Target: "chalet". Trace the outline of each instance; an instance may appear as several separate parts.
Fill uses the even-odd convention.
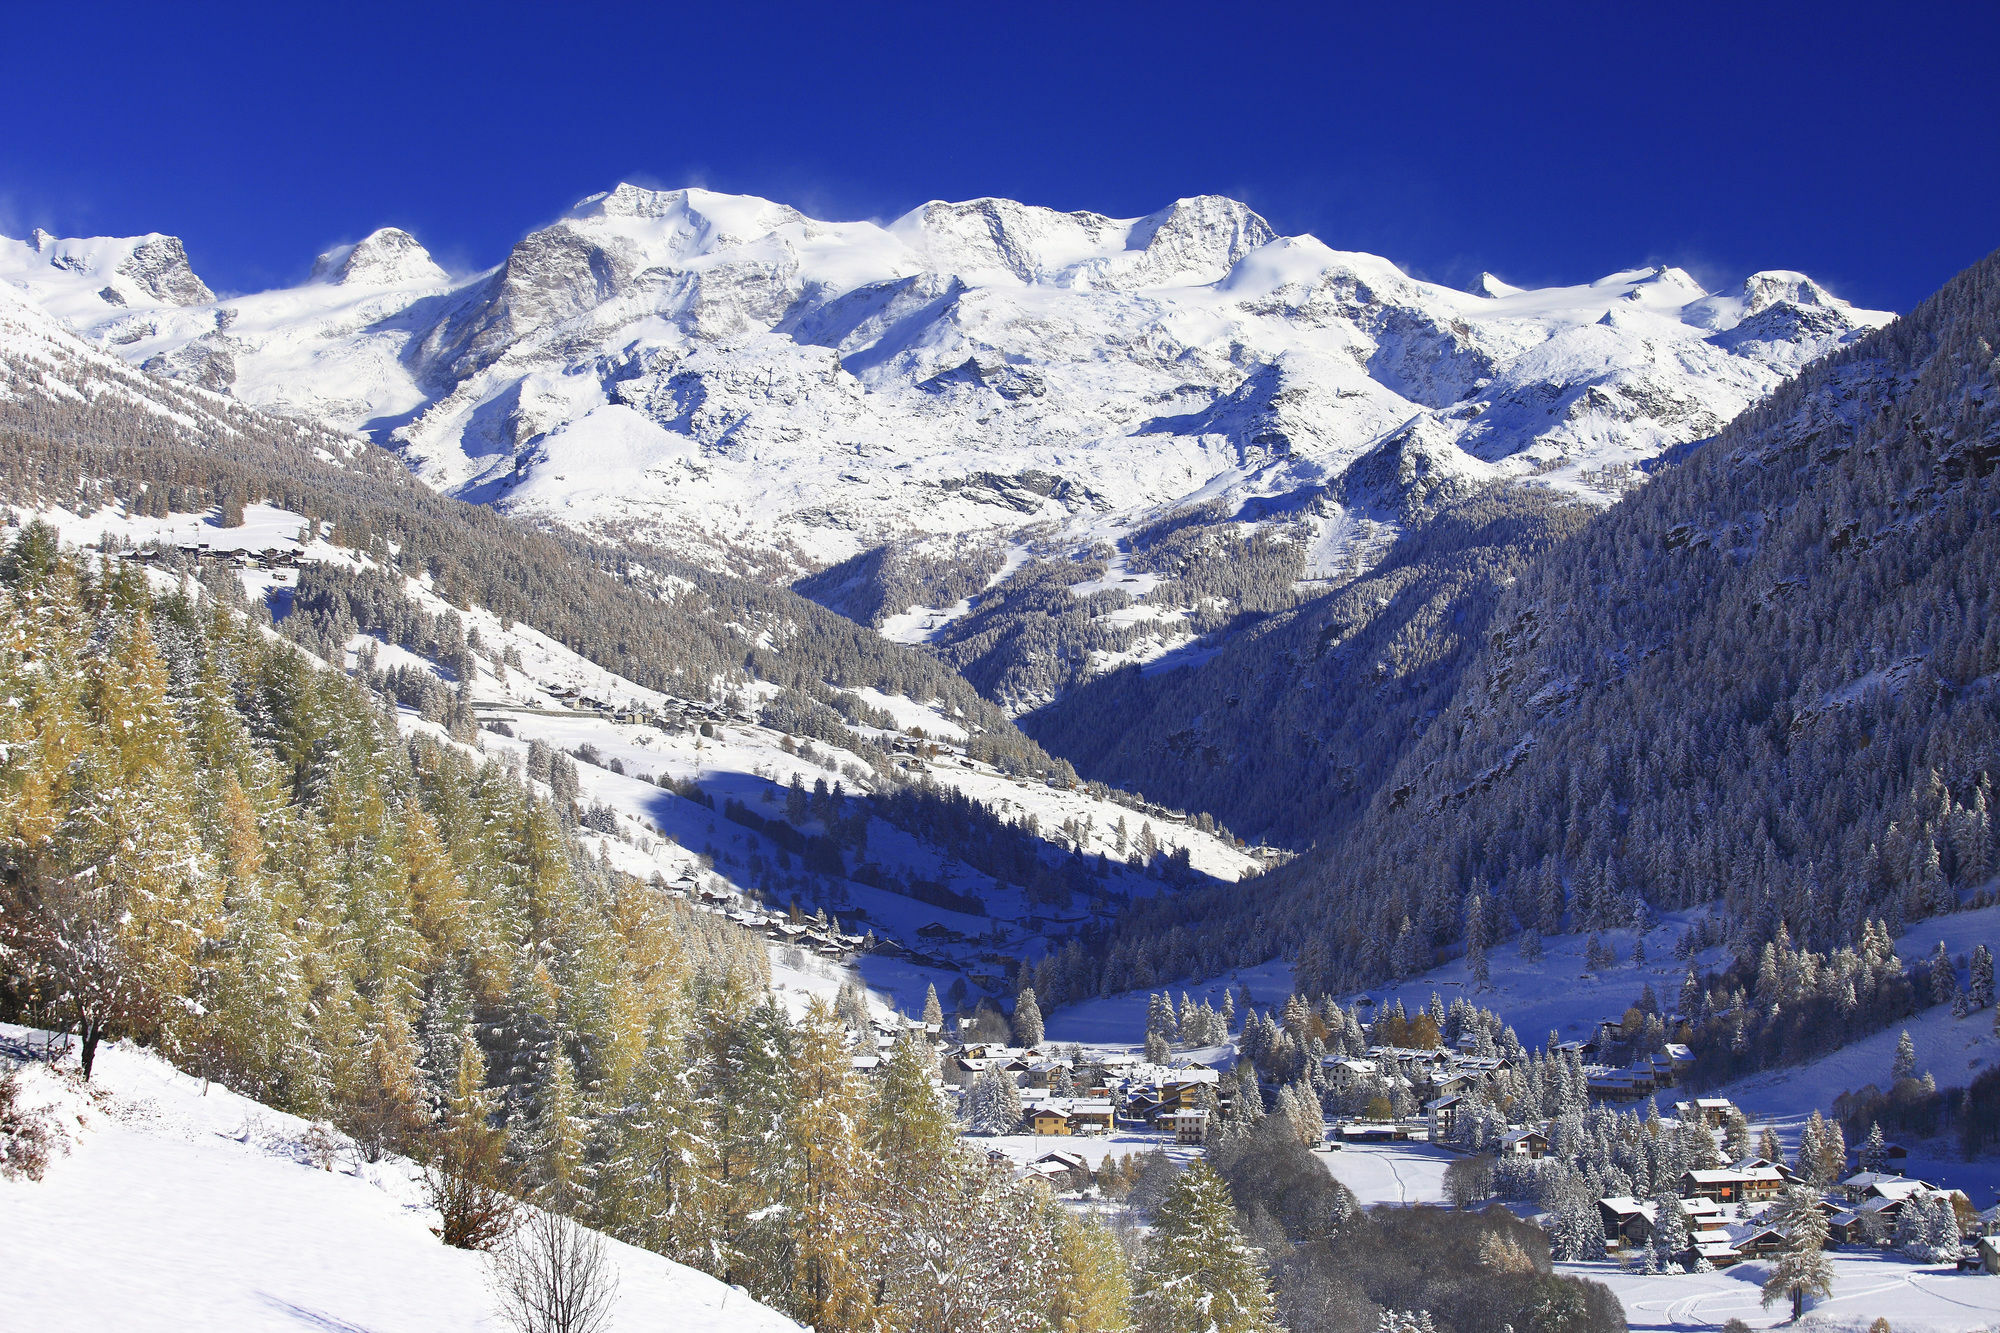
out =
[[[1838,1187],[1844,1197],[1851,1202],[1860,1203],[1873,1198],[1901,1200],[1921,1192],[1932,1192],[1935,1188],[1921,1179],[1877,1172],[1862,1172],[1843,1180]]]
[[[1092,1173],[1089,1163],[1082,1155],[1058,1150],[1047,1153],[1031,1162],[1030,1167],[1059,1190],[1082,1190],[1092,1183]]]
[[[1026,1073],[1026,1086],[1044,1088],[1051,1087],[1057,1080],[1059,1074],[1068,1075],[1072,1069],[1071,1062],[1065,1059],[1037,1059],[1029,1063]]]
[[[1408,1129],[1397,1121],[1355,1120],[1339,1124],[1336,1128],[1336,1135],[1343,1142],[1377,1142],[1400,1141],[1408,1138]]]
[[[1691,1245],[1697,1256],[1714,1268],[1724,1268],[1741,1261],[1743,1255],[1736,1249],[1726,1228],[1715,1227],[1691,1231]]]
[[[1642,1201],[1629,1196],[1612,1196],[1599,1199],[1598,1205],[1604,1228],[1607,1248],[1613,1250],[1642,1245],[1650,1241],[1658,1205],[1650,1201]]]
[[[1071,1121],[1075,1134],[1108,1134],[1113,1130],[1114,1108],[1109,1098],[1077,1098],[1071,1104]]]
[[[1981,1236],[1976,1243],[1975,1250],[1979,1260],[1979,1271],[1988,1274],[2000,1274],[2000,1242],[1991,1236]]]
[[[1525,1128],[1508,1131],[1502,1135],[1499,1144],[1499,1155],[1523,1157],[1533,1160],[1540,1160],[1548,1154],[1550,1146],[1547,1136],[1539,1130]]]
[[[1659,1087],[1657,1073],[1650,1064],[1618,1068],[1599,1066],[1587,1066],[1585,1071],[1588,1091],[1591,1096],[1607,1101],[1634,1101],[1650,1095]]]
[[[1448,1096],[1463,1096],[1474,1092],[1485,1080],[1484,1074],[1460,1071],[1456,1071],[1436,1080],[1433,1085],[1440,1094]]]
[[[1455,1130],[1458,1116],[1466,1100],[1461,1096],[1453,1095],[1438,1098],[1426,1103],[1424,1107],[1431,1142],[1439,1142],[1450,1136]]]
[[[1877,1197],[1835,1212],[1829,1220],[1829,1240],[1837,1244],[1859,1244],[1877,1242],[1892,1235],[1903,1207],[1903,1199],[1887,1199]]]
[[[1682,1212],[1692,1225],[1707,1226],[1719,1225],[1731,1210],[1711,1199],[1703,1197],[1682,1200]]]
[[[1151,1125],[1162,1109],[1158,1101],[1146,1092],[1138,1092],[1127,1096],[1122,1108],[1126,1120],[1140,1122]]]
[[[1028,1113],[1027,1119],[1032,1133],[1039,1135],[1069,1136],[1074,1133],[1070,1113],[1066,1108],[1053,1104],[1046,1104],[1036,1107]]]
[[[1700,1098],[1675,1104],[1676,1116],[1684,1122],[1712,1129],[1724,1128],[1730,1115],[1736,1111],[1732,1102],[1725,1098]]]
[[[1784,1190],[1786,1178],[1771,1166],[1746,1170],[1730,1168],[1707,1170],[1692,1170],[1681,1173],[1678,1191],[1683,1198],[1703,1196],[1725,1203],[1759,1202],[1774,1198]]]
[[[1784,1248],[1787,1238],[1780,1230],[1753,1219],[1726,1225],[1722,1228],[1728,1236],[1730,1246],[1740,1258],[1753,1258],[1767,1256]]]
[[[1776,1170],[1788,1184],[1797,1181],[1796,1173],[1781,1160],[1775,1161],[1759,1156],[1750,1156],[1729,1164],[1731,1168],[1740,1171],[1756,1171],[1767,1169]]]

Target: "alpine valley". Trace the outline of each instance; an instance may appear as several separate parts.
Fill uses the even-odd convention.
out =
[[[1999,1246],[2000,1036],[1993,1017],[2000,763],[2000,252],[1903,317],[1853,307],[1801,272],[1759,271],[1712,292],[1677,267],[1631,268],[1576,287],[1441,286],[1204,195],[1124,220],[997,199],[927,203],[892,221],[823,221],[764,198],[619,185],[522,238],[494,269],[455,274],[395,227],[326,250],[296,287],[219,296],[172,235],[0,240],[0,1260],[60,1280],[0,1297],[0,1325],[109,1327],[139,1309],[223,1327],[484,1328],[491,1294],[514,1328],[609,1328],[607,1271],[625,1274],[625,1315],[669,1327],[932,1333],[1452,1333],[1706,1327],[1785,1295],[1859,1317],[1890,1289],[1916,1329],[1992,1314]],[[549,1272],[604,1306],[538,1322],[515,1309]],[[315,1221],[375,1282],[314,1259]]]

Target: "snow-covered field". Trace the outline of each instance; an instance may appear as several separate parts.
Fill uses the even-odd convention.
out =
[[[1200,1148],[1177,1144],[1170,1134],[1122,1131],[1111,1134],[1062,1136],[1026,1134],[989,1136],[977,1135],[966,1136],[965,1142],[974,1148],[1002,1153],[1015,1163],[1028,1164],[1051,1152],[1068,1153],[1083,1157],[1094,1168],[1109,1156],[1143,1155],[1158,1151],[1177,1161],[1191,1161],[1201,1156]]]
[[[1049,1040],[1093,1044],[1126,1044],[1142,1041],[1146,1032],[1149,991],[1130,991],[1066,1006],[1045,1015],[1046,1032]],[[1225,990],[1235,998],[1240,1016],[1243,993],[1247,987],[1252,1002],[1260,1007],[1280,1004],[1291,991],[1291,970],[1288,963],[1276,960],[1194,983],[1178,983],[1162,988],[1172,992],[1178,1005],[1181,994],[1220,1007]]]
[[[1445,1201],[1443,1173],[1455,1154],[1417,1142],[1346,1144],[1341,1149],[1316,1153],[1336,1179],[1348,1187],[1363,1205],[1437,1203]]]
[[[327,1333],[431,1333],[504,1329],[489,1297],[483,1256],[445,1246],[432,1235],[410,1164],[398,1158],[370,1165],[341,1160],[331,1172],[315,1166],[301,1145],[306,1123],[180,1073],[151,1054],[117,1043],[101,1049],[91,1092],[32,1063],[25,1074],[28,1100],[61,1107],[71,1125],[83,1119],[69,1152],[54,1159],[43,1182],[0,1180],[0,1328],[50,1331],[321,1330]],[[620,1282],[614,1329],[671,1329],[694,1333],[779,1333],[799,1326],[722,1283],[648,1252],[608,1241]],[[0,1043],[21,1043],[25,1030],[0,1026]]]
[[[2000,1277],[1916,1264],[1890,1255],[1835,1253],[1836,1284],[1833,1297],[1813,1304],[1802,1327],[1834,1333],[1863,1333],[1875,1318],[1886,1317],[1895,1333],[1970,1333],[2000,1324]],[[1599,1281],[1610,1287],[1624,1305],[1628,1327],[1635,1333],[1670,1330],[1718,1329],[1730,1319],[1740,1319],[1753,1328],[1774,1327],[1789,1320],[1789,1301],[1764,1310],[1759,1289],[1768,1272],[1766,1263],[1751,1261],[1709,1274],[1645,1276],[1623,1272],[1615,1262],[1559,1264],[1558,1271]]]

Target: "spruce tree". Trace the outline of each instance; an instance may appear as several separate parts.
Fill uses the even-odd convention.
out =
[[[1766,1307],[1788,1296],[1792,1303],[1792,1318],[1796,1323],[1803,1315],[1807,1298],[1831,1296],[1834,1277],[1832,1265],[1823,1251],[1828,1237],[1828,1221],[1818,1207],[1820,1196],[1817,1191],[1797,1185],[1789,1187],[1764,1220],[1785,1234],[1784,1246],[1774,1258],[1762,1289],[1762,1302]]]
[[[1042,1017],[1033,988],[1029,987],[1019,993],[1013,1018],[1013,1031],[1016,1043],[1023,1048],[1039,1047],[1045,1037]]]
[[[1899,1035],[1891,1071],[1891,1079],[1892,1085],[1915,1077],[1917,1060],[1914,1044],[1906,1028]]]
[[[1229,1188],[1206,1162],[1197,1160],[1173,1178],[1153,1214],[1154,1230],[1147,1240],[1133,1300],[1138,1329],[1148,1333],[1261,1333],[1278,1328],[1259,1256],[1237,1233]]]

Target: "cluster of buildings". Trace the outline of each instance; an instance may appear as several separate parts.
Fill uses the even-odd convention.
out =
[[[1235,1081],[1222,1079],[1222,1063],[1190,1060],[1174,1066],[1151,1064],[1134,1054],[1118,1052],[1072,1057],[1047,1048],[1031,1049],[975,1042],[953,1043],[943,1056],[943,1080],[950,1086],[965,1088],[987,1070],[997,1070],[1019,1088],[1026,1132],[1052,1137],[1107,1134],[1117,1129],[1146,1129],[1173,1134],[1179,1143],[1205,1142],[1211,1115],[1231,1102]]]
[[[1721,1169],[1684,1171],[1677,1188],[1693,1254],[1717,1268],[1775,1253],[1786,1245],[1786,1235],[1764,1219],[1769,1207],[1796,1178],[1786,1164],[1752,1157]],[[1964,1198],[1919,1179],[1883,1172],[1857,1172],[1831,1189],[1818,1205],[1828,1220],[1828,1246],[1878,1243],[1894,1236],[1903,1210],[1917,1200]],[[1660,1203],[1620,1196],[1598,1200],[1608,1252],[1615,1254],[1651,1245]],[[2000,1207],[1979,1215],[1981,1231],[2000,1232]]]
[[[764,936],[769,942],[798,949],[835,962],[845,961],[866,946],[866,936],[836,931],[823,915],[794,919],[789,913],[764,911],[711,882],[702,882],[689,870],[666,888],[667,895],[684,901],[697,910],[719,915]]]

